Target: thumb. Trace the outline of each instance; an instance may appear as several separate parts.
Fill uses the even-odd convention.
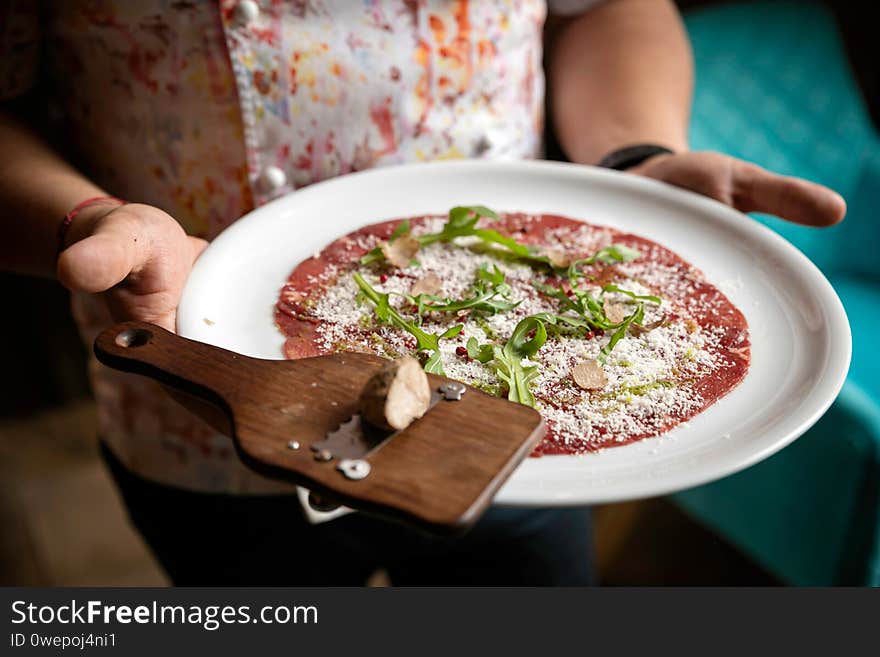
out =
[[[146,240],[140,238],[138,224],[123,217],[113,220],[100,222],[92,234],[68,247],[60,254],[57,265],[57,275],[60,282],[70,290],[91,293],[98,293],[109,289],[122,281],[133,271],[139,268],[148,257]]]

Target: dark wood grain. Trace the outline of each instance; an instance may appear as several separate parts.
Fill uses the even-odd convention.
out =
[[[336,468],[336,462],[317,462],[309,446],[324,439],[327,433],[354,415],[361,388],[384,361],[369,354],[347,353],[290,361],[255,359],[177,336],[154,325],[131,322],[108,328],[95,341],[95,354],[104,365],[149,377],[219,408],[232,426],[230,432],[239,455],[248,466],[268,476],[299,484],[351,507],[401,521],[438,534],[457,534],[469,529],[487,507],[499,487],[544,435],[544,423],[537,411],[469,388],[459,402],[442,402],[367,458],[373,468],[367,478],[357,481],[346,479]],[[190,407],[218,427],[217,414],[196,403]],[[432,386],[437,387],[447,379],[429,374]],[[301,443],[298,451],[287,448],[291,439]]]

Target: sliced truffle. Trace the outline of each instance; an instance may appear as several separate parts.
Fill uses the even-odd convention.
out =
[[[577,363],[573,368],[571,372],[572,378],[577,386],[586,390],[602,389],[607,383],[607,377],[601,365],[595,359],[591,359]]]
[[[606,298],[603,303],[603,309],[606,316],[609,321],[615,324],[621,323],[627,316],[626,307],[624,304],[611,302]]]
[[[442,285],[441,279],[435,273],[429,273],[414,283],[410,291],[411,296],[417,296],[421,294],[434,295],[438,294],[440,292]]]
[[[638,324],[634,322],[629,326],[630,333],[635,336],[639,336],[662,326],[666,323],[666,315],[653,322],[645,324]]]
[[[362,390],[359,403],[361,416],[373,426],[387,430],[402,430],[425,413],[430,405],[431,391],[427,376],[418,361],[409,355],[394,361],[390,361],[371,377]]]
[[[548,249],[543,252],[543,254],[548,260],[552,267],[559,269],[569,267],[572,262],[572,257],[568,254],[559,250]]]
[[[420,242],[415,238],[407,235],[399,238],[390,243],[381,243],[380,248],[387,261],[394,266],[400,268],[408,266],[420,248]]]

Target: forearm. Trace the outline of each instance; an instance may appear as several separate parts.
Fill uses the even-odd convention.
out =
[[[688,39],[678,12],[671,0],[609,0],[562,27],[549,47],[548,58],[548,76],[552,115],[557,135],[564,153],[574,162],[595,163],[611,150],[638,143],[655,143],[677,150],[686,149],[693,80],[692,58]]]
[[[83,176],[56,154],[39,138],[8,112],[0,111],[0,140],[3,156],[0,166],[0,269],[41,276],[54,276],[57,245],[57,230],[65,214],[74,206],[87,198],[107,195],[104,191]]]

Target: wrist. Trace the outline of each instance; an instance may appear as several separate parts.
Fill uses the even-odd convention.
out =
[[[106,196],[85,199],[72,208],[64,217],[58,229],[58,241],[57,248],[59,253],[73,244],[91,235],[97,223],[108,214],[127,203],[123,200],[113,197]]]
[[[673,155],[676,151],[668,146],[654,143],[637,143],[613,150],[607,153],[597,162],[597,166],[622,171],[632,171],[643,165],[649,161],[659,157],[667,157]]]

